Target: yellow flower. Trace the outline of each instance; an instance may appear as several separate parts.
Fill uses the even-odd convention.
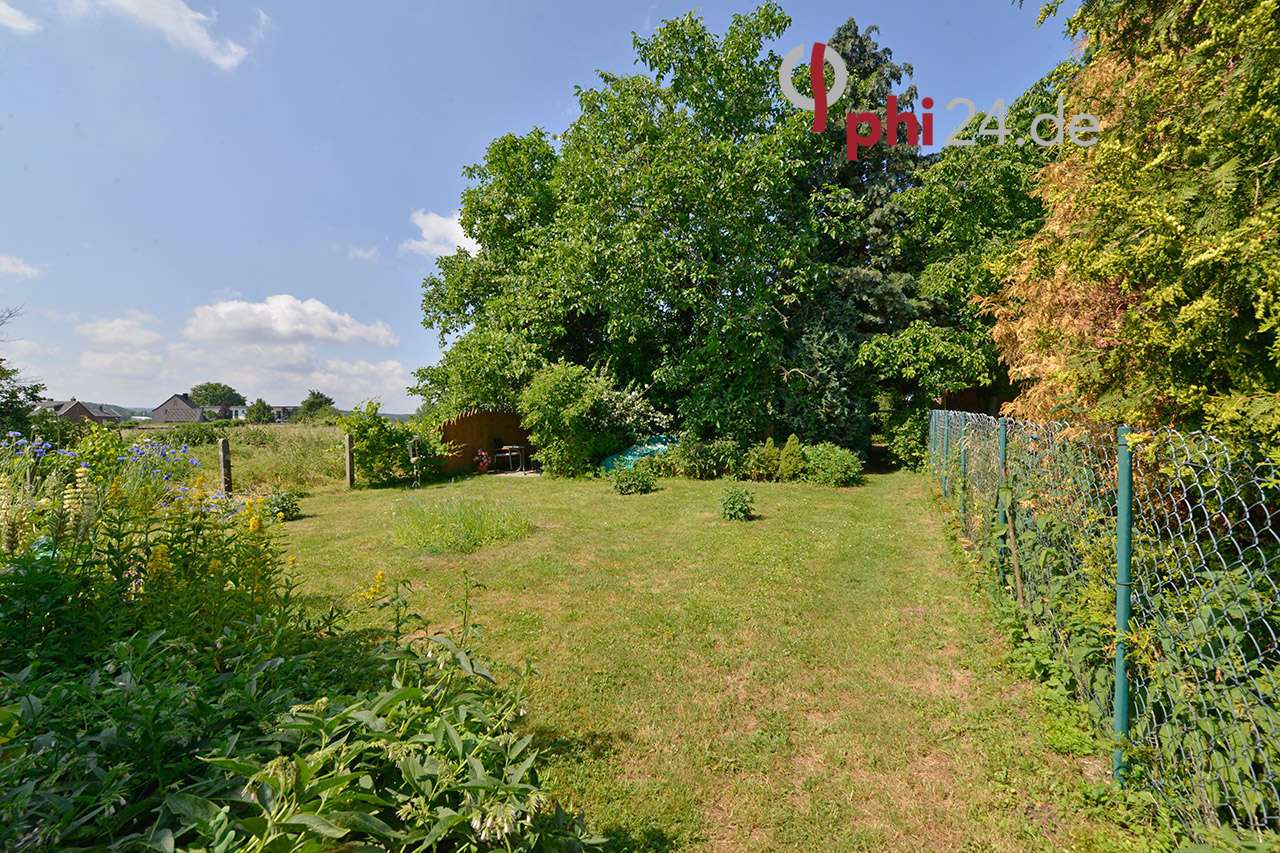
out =
[[[288,565],[290,569],[295,568],[297,561],[297,557],[292,555],[288,557]]]
[[[249,530],[254,533],[260,532],[262,528],[262,522],[260,518],[254,515],[250,520],[249,525]]]
[[[276,515],[278,520],[282,522],[285,520],[285,514],[282,510],[276,513]]]

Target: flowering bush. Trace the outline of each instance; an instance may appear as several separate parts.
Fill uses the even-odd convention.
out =
[[[491,459],[489,454],[483,449],[479,449],[475,455],[474,460],[477,464],[477,469],[480,474],[486,473],[491,463]]]

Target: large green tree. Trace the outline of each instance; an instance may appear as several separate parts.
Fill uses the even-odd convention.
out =
[[[246,405],[246,398],[232,387],[220,382],[205,382],[196,385],[190,391],[188,395],[195,405],[223,407]]]
[[[889,255],[900,215],[890,208],[894,190],[907,183],[916,158],[914,149],[880,146],[858,163],[846,164],[842,135],[810,133],[811,117],[783,102],[776,79],[780,58],[763,46],[784,34],[790,20],[770,1],[749,14],[735,16],[727,32],[718,38],[693,14],[666,22],[652,35],[633,40],[642,74],[601,74],[598,86],[579,90],[580,116],[554,144],[542,131],[496,139],[466,176],[474,182],[462,197],[461,223],[480,248],[440,259],[439,272],[424,281],[424,321],[447,349],[439,364],[419,371],[418,391],[440,417],[477,405],[511,405],[535,371],[558,360],[606,370],[620,383],[645,386],[653,402],[695,434],[752,437],[795,430],[807,439],[865,443],[867,385],[850,365],[855,346],[870,335],[901,323],[909,308],[910,279]],[[849,105],[877,109],[907,71],[850,20],[831,40],[850,62]],[[808,71],[797,69],[797,83],[804,89]],[[914,92],[900,92],[907,110]]]

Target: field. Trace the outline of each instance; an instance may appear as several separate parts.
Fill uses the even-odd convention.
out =
[[[413,608],[441,628],[456,623],[464,570],[483,586],[471,594],[472,615],[484,626],[480,646],[496,660],[533,665],[526,727],[549,758],[541,780],[565,806],[581,810],[614,850],[1143,849],[1141,844],[1084,804],[1080,793],[1109,770],[1097,755],[1070,758],[1049,748],[1049,715],[1038,691],[1012,674],[986,604],[943,526],[925,478],[909,473],[871,475],[862,488],[836,489],[796,484],[752,484],[759,519],[748,523],[722,521],[716,503],[724,483],[665,479],[654,494],[620,497],[601,480],[558,481],[535,477],[480,476],[451,487],[456,496],[489,498],[520,511],[537,525],[528,537],[463,556],[426,556],[391,536],[393,513],[414,491],[321,489],[302,502],[303,519],[285,524],[287,552],[297,557],[302,591],[319,603],[349,604],[385,570],[388,585],[409,580]],[[386,611],[365,611],[365,620],[386,620]]]

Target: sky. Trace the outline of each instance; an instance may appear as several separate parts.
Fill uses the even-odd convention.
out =
[[[201,381],[221,381],[275,405],[296,404],[314,387],[346,407],[377,397],[388,412],[412,412],[420,401],[406,392],[413,370],[440,358],[438,336],[421,325],[421,283],[441,256],[469,243],[455,219],[465,166],[480,160],[487,142],[507,132],[563,131],[577,114],[574,86],[592,86],[598,69],[635,73],[632,36],[693,10],[718,34],[752,2],[452,2],[413,0],[341,3],[322,0],[0,0],[0,307],[22,308],[0,333],[0,355],[56,397],[149,408]],[[950,130],[944,106],[954,97],[970,98],[981,111],[998,98],[1010,101],[1072,51],[1060,17],[1036,28],[1037,2],[825,2],[789,0],[792,28],[772,47],[778,54],[825,39],[851,15],[862,26],[875,24],[896,61],[914,64],[919,95],[934,97],[937,128]]]

